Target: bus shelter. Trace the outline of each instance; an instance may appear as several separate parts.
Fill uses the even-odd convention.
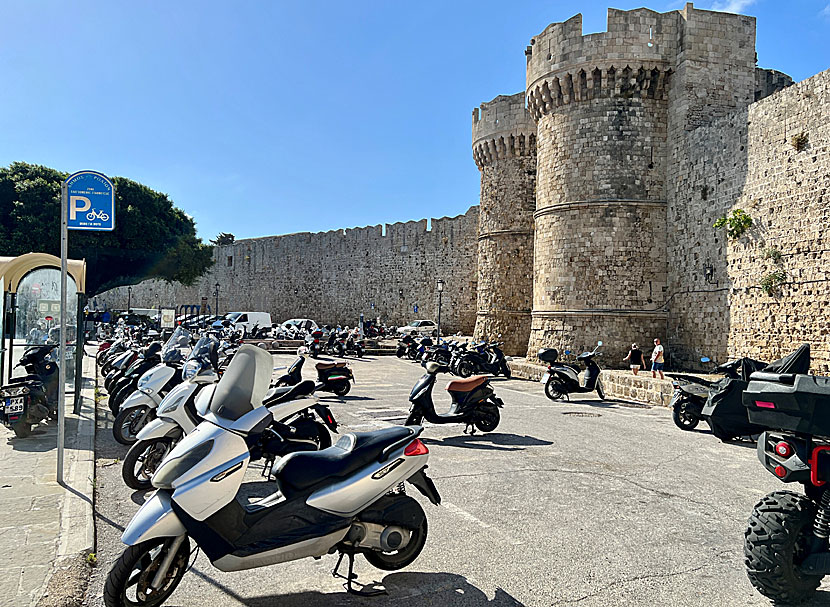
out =
[[[60,342],[59,334],[60,318],[60,258],[44,253],[29,253],[16,257],[0,257],[0,316],[3,320],[0,348],[0,383],[4,383],[14,375],[16,363],[27,347]],[[66,379],[74,388],[74,403],[77,412],[82,379],[83,334],[83,308],[85,303],[86,260],[68,260],[67,301],[67,360],[61,362],[66,365]]]

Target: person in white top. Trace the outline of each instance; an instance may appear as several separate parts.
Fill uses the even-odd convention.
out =
[[[655,338],[654,343],[655,347],[651,354],[652,368],[652,377],[656,379],[656,375],[659,371],[660,379],[664,379],[663,369],[664,367],[664,347],[662,346],[659,338]]]

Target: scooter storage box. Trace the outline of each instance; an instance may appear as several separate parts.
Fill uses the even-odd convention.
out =
[[[821,377],[809,375],[762,373],[754,373],[746,390],[743,395],[743,404],[748,410],[750,422],[769,428],[817,436],[830,437],[830,377]]]
[[[553,348],[546,348],[542,349],[538,352],[538,357],[541,361],[549,363],[555,363],[558,357],[558,351]]]

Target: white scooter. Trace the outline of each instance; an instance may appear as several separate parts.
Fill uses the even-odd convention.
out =
[[[137,490],[147,490],[151,488],[150,480],[159,464],[181,438],[194,430],[207,412],[219,375],[218,341],[206,335],[197,342],[182,370],[184,382],[171,390],[160,404],[156,416],[139,431],[136,441],[125,456],[122,468],[122,477],[128,487]],[[337,433],[337,424],[328,406],[304,398],[314,392],[314,382],[307,381],[289,388],[277,388],[267,391],[264,403],[272,411],[275,421],[271,429],[275,431],[261,455],[266,458],[265,474],[277,457],[295,451],[324,449],[332,445],[328,429]],[[315,421],[312,411],[318,415],[325,426]]]
[[[146,372],[138,381],[136,390],[122,403],[113,423],[113,436],[119,444],[130,445],[136,442],[138,431],[154,418],[156,410],[170,390],[182,381],[180,365],[184,357],[183,350],[191,345],[192,335],[186,330],[179,326],[161,351],[161,363]]]
[[[354,594],[354,555],[362,552],[370,563],[385,570],[396,570],[413,563],[426,543],[427,518],[419,503],[403,492],[403,481],[409,481],[436,505],[441,501],[434,484],[425,474],[429,451],[418,438],[422,427],[394,427],[374,432],[344,434],[332,448],[317,452],[293,453],[281,459],[274,472],[279,490],[256,503],[245,506],[237,498],[251,455],[249,448],[273,421],[273,414],[262,405],[272,373],[272,356],[256,346],[243,345],[216,387],[204,421],[166,457],[151,480],[158,489],[127,525],[121,540],[128,546],[109,571],[103,592],[106,607],[159,606],[173,593],[188,568],[192,539],[220,571],[236,571],[341,552],[335,574],[345,554],[349,560],[346,588]]]

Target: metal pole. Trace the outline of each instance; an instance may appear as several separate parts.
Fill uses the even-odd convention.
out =
[[[65,428],[66,360],[66,332],[67,294],[67,259],[68,255],[67,202],[67,187],[64,181],[61,186],[61,284],[60,307],[60,334],[59,357],[58,422],[57,453],[57,482],[63,485]]]
[[[442,297],[442,290],[439,290],[439,306],[438,310],[437,329],[437,344],[440,345],[441,341],[441,319]]]

